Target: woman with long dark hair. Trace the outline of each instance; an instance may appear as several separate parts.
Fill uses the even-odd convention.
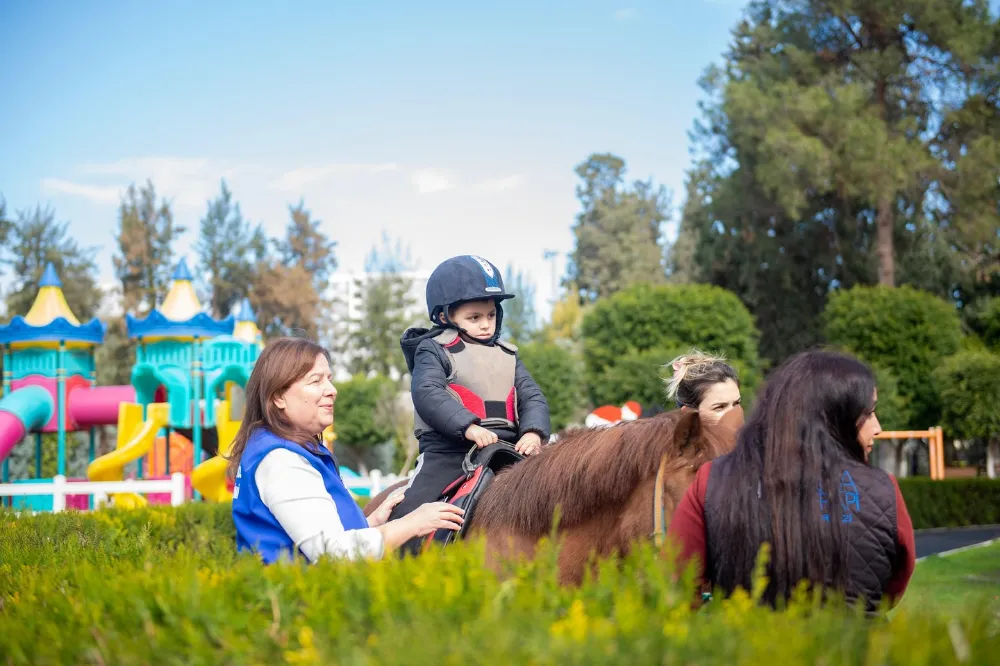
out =
[[[881,431],[875,411],[878,397],[873,374],[867,366],[848,355],[812,350],[787,360],[769,379],[732,452],[702,466],[674,514],[668,533],[681,547],[681,562],[697,556],[704,581],[728,596],[738,587],[751,590],[751,576],[762,544],[770,543],[771,553],[764,601],[775,606],[788,599],[800,581],[844,594],[848,601],[863,603],[871,613],[886,597],[893,606],[903,595],[915,565],[913,527],[895,478],[867,464],[874,437]]]

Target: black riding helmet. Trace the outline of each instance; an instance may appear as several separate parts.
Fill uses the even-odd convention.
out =
[[[429,317],[435,325],[443,325],[438,315],[444,314],[445,326],[462,330],[451,321],[448,310],[464,302],[482,300],[495,300],[497,308],[496,332],[490,342],[495,342],[501,331],[503,311],[500,303],[515,296],[506,292],[501,274],[498,268],[486,259],[473,255],[464,255],[447,259],[433,271],[426,284],[426,299]]]

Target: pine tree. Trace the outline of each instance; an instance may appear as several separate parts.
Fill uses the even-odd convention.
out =
[[[200,236],[196,247],[201,267],[202,280],[207,288],[213,316],[223,318],[231,314],[233,308],[241,299],[249,294],[250,288],[256,280],[258,266],[266,259],[267,241],[261,225],[254,227],[242,217],[239,204],[232,201],[232,194],[223,180],[219,197],[207,203],[208,208],[200,223]]]
[[[117,278],[122,282],[123,303],[125,311],[134,314],[143,314],[153,309],[166,295],[174,268],[173,243],[177,236],[185,232],[185,228],[174,223],[170,205],[164,201],[158,202],[153,182],[148,181],[143,188],[137,189],[135,184],[130,185],[120,204],[117,234],[118,252],[112,257]]]
[[[576,172],[583,181],[576,190],[583,209],[578,215],[573,228],[575,247],[571,255],[565,284],[575,284],[579,290],[579,297],[585,302],[592,302],[632,284],[643,282],[660,283],[666,279],[662,233],[663,223],[668,219],[670,202],[668,193],[664,187],[654,187],[652,181],[636,181],[629,188],[624,185],[625,162],[620,158],[609,154],[599,155],[595,154],[576,167]]]
[[[337,263],[334,251],[337,242],[331,240],[319,229],[321,221],[313,220],[301,201],[297,206],[290,208],[291,219],[286,228],[285,237],[274,242],[275,253],[256,265],[257,276],[250,298],[266,337],[296,334],[329,343],[331,304],[327,295],[329,276],[336,269]]]
[[[419,302],[411,295],[413,280],[406,274],[414,268],[408,252],[397,240],[394,245],[387,235],[383,233],[381,247],[373,247],[365,262],[365,275],[354,283],[355,297],[360,309],[358,316],[351,318],[346,331],[346,353],[352,374],[376,374],[397,380],[407,373],[407,369],[399,347],[400,336],[418,317],[416,308]]]
[[[102,295],[96,284],[95,248],[81,246],[68,235],[68,222],[56,222],[54,209],[37,207],[33,210],[19,211],[16,219],[5,228],[7,246],[0,259],[10,270],[13,277],[6,295],[8,316],[27,314],[37,294],[41,278],[47,264],[51,262],[61,279],[63,292],[70,308],[81,322],[89,321],[98,311]]]

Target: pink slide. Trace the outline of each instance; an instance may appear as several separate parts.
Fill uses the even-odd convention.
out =
[[[97,425],[114,425],[118,423],[119,404],[136,402],[136,395],[134,387],[130,385],[79,388],[72,391],[67,399],[68,405],[67,415],[71,421],[76,423],[80,427],[87,427]]]
[[[28,432],[41,427],[51,418],[54,410],[54,401],[47,390],[38,386],[26,386],[11,392],[0,400],[0,460],[4,460],[16,444],[21,441]]]
[[[0,399],[0,461],[5,459],[13,447],[30,432],[42,428],[53,418],[55,407],[53,397],[45,387],[34,385],[28,385],[17,389]],[[79,428],[97,425],[114,425],[118,423],[119,405],[124,402],[136,402],[135,388],[130,385],[115,386],[77,388],[69,392],[68,398],[67,421]]]

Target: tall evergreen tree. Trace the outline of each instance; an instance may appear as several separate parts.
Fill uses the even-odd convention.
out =
[[[658,283],[665,281],[662,228],[669,214],[669,196],[664,186],[656,187],[650,182],[636,181],[629,187],[624,185],[625,162],[620,158],[609,154],[595,154],[576,167],[576,172],[583,182],[576,189],[582,208],[573,227],[575,247],[571,255],[565,284],[575,284],[579,290],[579,297],[585,302],[592,302],[632,284],[641,282]]]
[[[406,274],[414,269],[409,252],[398,240],[394,243],[384,233],[380,247],[373,247],[365,262],[365,275],[354,283],[354,299],[359,308],[358,315],[350,318],[346,333],[347,354],[350,370],[354,375],[374,373],[395,379],[401,378],[408,371],[399,348],[399,339],[405,329],[419,319],[418,301],[412,294],[413,279]]]
[[[236,303],[248,295],[251,285],[256,281],[258,265],[265,259],[267,251],[267,241],[261,225],[253,226],[243,218],[238,204],[232,200],[232,193],[223,180],[219,196],[208,203],[207,211],[200,223],[200,236],[196,247],[201,267],[201,275],[210,295],[209,299],[213,315],[219,319],[229,315]]]
[[[249,298],[256,311],[265,336],[301,334],[314,339],[323,339],[329,335],[331,310],[328,294],[328,279],[338,264],[334,253],[336,244],[319,229],[320,222],[312,219],[302,202],[290,209],[291,219],[286,228],[285,237],[274,242],[275,253],[257,264],[257,278]]]
[[[291,218],[287,227],[285,238],[275,245],[281,261],[286,265],[301,265],[312,277],[312,284],[318,288],[325,288],[330,276],[338,267],[335,253],[336,241],[330,240],[320,229],[321,221],[313,219],[311,213],[304,206],[304,201],[289,208]]]
[[[102,295],[96,283],[95,248],[81,247],[68,233],[68,222],[56,222],[54,209],[37,207],[33,210],[18,211],[16,219],[6,227],[6,245],[0,260],[9,268],[12,278],[5,297],[8,316],[27,314],[37,294],[40,280],[47,264],[51,261],[60,277],[64,295],[72,311],[81,322],[87,321],[97,314]]]
[[[130,185],[120,204],[117,233],[118,251],[113,257],[113,263],[117,277],[122,282],[123,305],[126,312],[140,314],[152,310],[167,293],[174,268],[173,241],[187,230],[182,226],[175,224],[169,202],[158,201],[153,183],[148,180],[145,186],[138,188],[134,184]]]

